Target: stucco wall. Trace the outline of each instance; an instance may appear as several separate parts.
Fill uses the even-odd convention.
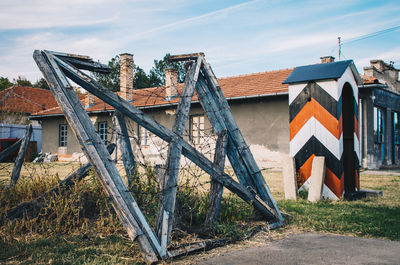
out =
[[[42,119],[42,140],[43,138],[42,147],[42,151],[45,152],[58,153],[59,143],[59,125],[64,124],[68,124],[66,120],[64,117],[50,117]],[[67,132],[67,154],[80,153],[82,151],[77,139],[74,134],[70,126],[68,125]],[[107,121],[108,129],[108,141],[113,141],[112,126],[112,121],[111,116],[107,115],[101,115],[97,116],[92,116],[90,117],[97,130],[97,123],[103,121]]]
[[[253,99],[230,101],[230,106],[234,117],[244,137],[255,157],[257,162],[261,168],[266,167],[280,167],[281,159],[289,153],[289,121],[288,100],[288,96],[276,96],[259,99]],[[148,145],[137,145],[135,140],[138,136],[138,127],[136,123],[128,119],[127,126],[133,138],[132,141],[133,149],[140,159],[148,160],[154,163],[163,163],[166,156],[167,148],[167,144],[151,133]],[[44,144],[43,142],[43,152],[49,152],[56,153],[58,149],[58,136],[59,124],[65,124],[65,118],[44,118],[42,123]],[[165,108],[143,109],[145,113],[171,130],[175,118],[175,114],[176,107]],[[112,133],[112,117],[108,114],[99,116],[90,116],[97,129],[97,122],[102,121],[107,121],[109,129],[108,141],[114,141],[114,136]],[[68,126],[68,142],[67,153],[81,152],[81,149],[71,129]],[[211,151],[214,147],[215,137],[205,139],[207,144],[198,145],[208,158],[212,159],[213,155]],[[204,114],[200,104],[194,104],[191,109],[190,115]],[[211,134],[211,125],[205,116],[205,128],[206,134]],[[186,130],[185,140],[188,140],[189,125],[187,123]]]

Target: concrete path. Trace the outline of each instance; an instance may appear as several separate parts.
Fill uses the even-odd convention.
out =
[[[291,235],[287,238],[279,240],[273,241],[267,246],[246,249],[238,251],[225,253],[221,255],[200,261],[195,264],[243,264],[247,265],[254,264],[400,264],[400,242],[396,241],[373,239],[369,239],[345,236],[326,234],[307,233],[301,234]]]

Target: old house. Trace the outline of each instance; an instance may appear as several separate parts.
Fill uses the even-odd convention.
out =
[[[49,90],[39,88],[14,85],[0,92],[0,138],[20,138],[24,135],[25,125],[29,123],[33,125],[33,133],[30,141],[36,141],[38,151],[41,151],[41,128],[39,120],[29,120],[28,117],[33,113],[57,106],[57,103]]]
[[[288,92],[287,85],[281,84],[293,69],[286,69],[224,78],[219,79],[222,90],[229,103],[234,116],[241,130],[261,167],[279,166],[283,155],[287,155],[289,151],[288,106],[287,108]],[[166,70],[166,86],[136,90],[132,90],[133,82],[133,56],[128,54],[121,54],[121,90],[118,94],[165,126],[171,128],[174,120],[174,116],[183,84],[177,84],[177,73],[172,70]],[[59,107],[34,113],[30,118],[41,122],[43,130],[43,136],[46,140],[43,144],[43,151],[48,152],[58,153],[68,159],[72,154],[81,152],[80,146],[67,123]],[[212,147],[212,129],[195,95],[193,101],[186,133],[186,138],[206,152]],[[101,137],[105,141],[115,141],[112,118],[114,109],[97,98],[89,94],[81,101],[92,120]],[[132,122],[128,122],[128,127],[137,152],[143,154],[148,159],[157,163],[166,151],[161,140]]]

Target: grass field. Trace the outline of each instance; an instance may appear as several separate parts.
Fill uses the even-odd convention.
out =
[[[113,212],[108,206],[106,197],[99,196],[101,188],[97,183],[76,188],[67,198],[58,198],[60,206],[70,205],[73,210],[75,206],[79,211],[78,218],[76,212],[59,209],[62,216],[55,217],[53,221],[44,220],[27,223],[10,222],[0,228],[0,263],[19,264],[111,264],[130,264],[143,262],[136,244],[128,239]],[[263,173],[274,197],[278,202],[280,209],[292,216],[284,228],[271,231],[271,236],[289,232],[306,231],[315,231],[396,240],[400,240],[400,176],[392,175],[373,175],[362,173],[360,178],[362,189],[378,189],[383,191],[384,197],[370,198],[354,201],[326,201],[315,203],[310,203],[303,199],[292,201],[283,200],[283,184],[281,172],[266,171]],[[228,238],[234,241],[246,238],[255,231],[260,224],[250,206],[226,192],[221,212],[221,224],[217,226],[217,236]],[[194,194],[192,189],[182,189],[178,196],[183,201],[182,208],[191,224],[195,225],[200,223],[207,209],[205,196],[200,193]],[[78,165],[53,163],[48,169],[34,169],[33,165],[25,170],[26,174],[21,183],[20,193],[29,193],[27,183],[35,172],[47,172],[54,175],[54,169],[60,178],[64,177]],[[89,207],[100,207],[99,214],[102,218],[93,218],[82,216],[82,201],[89,203]],[[141,197],[137,200],[147,205],[155,206],[147,201],[148,197]],[[188,233],[186,237],[178,240],[194,240]],[[6,174],[2,179],[3,183],[8,183]],[[144,194],[151,192],[140,186]],[[205,186],[198,186],[201,191],[207,190]],[[1,215],[6,210],[2,203]],[[63,225],[70,229],[59,227]],[[43,183],[40,179],[37,183]]]

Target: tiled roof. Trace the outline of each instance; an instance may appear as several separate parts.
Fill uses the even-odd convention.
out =
[[[261,95],[272,95],[278,93],[288,93],[288,85],[282,83],[294,69],[284,69],[273,71],[265,72],[229,77],[219,79],[219,83],[224,94],[227,99],[238,97],[245,97]],[[132,105],[139,108],[153,107],[177,103],[179,102],[179,97],[176,97],[171,100],[165,100],[165,87],[154,87],[152,88],[148,88],[136,90],[133,90],[133,100]],[[86,111],[91,112],[96,112],[110,110],[114,108],[95,97],[95,104],[87,108]],[[32,116],[42,116],[62,114],[60,107],[54,107],[56,108],[49,109],[32,114]],[[178,84],[178,95],[182,90],[184,84]],[[197,96],[194,94],[193,101],[197,101]]]
[[[15,85],[0,92],[0,111],[7,111],[29,113],[29,114],[41,111],[48,108],[52,108],[58,105],[57,104],[53,96],[49,90],[39,88],[20,86],[15,86]]]
[[[361,75],[363,82],[365,85],[368,84],[378,84],[380,83],[378,79],[370,76],[362,75]]]

